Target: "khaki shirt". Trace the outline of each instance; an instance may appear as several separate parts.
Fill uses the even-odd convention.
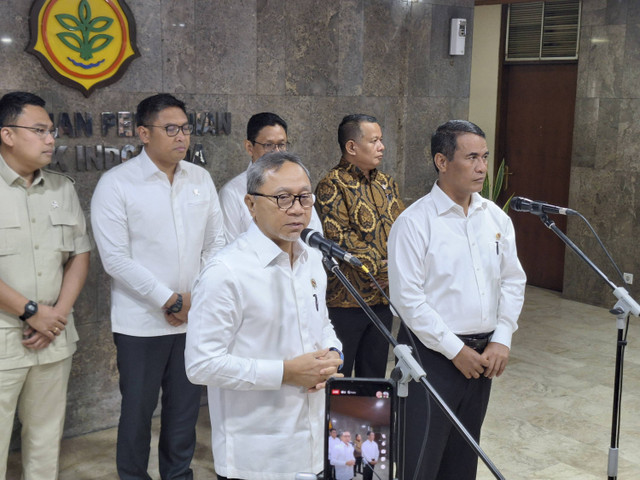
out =
[[[92,250],[86,228],[85,219],[72,181],[64,175],[44,170],[37,172],[31,186],[27,188],[24,179],[11,169],[0,155],[0,278],[11,287],[38,304],[54,305],[60,293],[65,265],[70,257]],[[39,350],[25,348],[21,343],[26,325],[16,316],[0,310],[0,370],[4,370],[54,362],[66,358],[74,353],[78,337],[71,312],[65,330],[46,348]]]

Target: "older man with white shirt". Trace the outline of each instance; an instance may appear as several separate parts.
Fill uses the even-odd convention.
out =
[[[325,302],[326,276],[319,251],[310,248],[300,240],[300,233],[308,225],[314,200],[308,172],[297,157],[285,152],[275,152],[259,158],[249,169],[245,201],[254,221],[247,231],[215,256],[202,272],[194,288],[185,351],[187,374],[192,382],[208,386],[213,455],[217,477],[251,480],[291,480],[299,472],[318,472],[322,469],[324,398],[319,392],[341,364],[341,346],[330,323]]]

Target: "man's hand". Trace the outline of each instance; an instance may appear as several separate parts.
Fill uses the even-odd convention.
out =
[[[53,307],[41,304],[38,304],[38,310],[36,314],[26,320],[30,327],[39,332],[50,340],[52,340],[63,331],[67,323],[67,319],[62,315]]]
[[[27,348],[35,350],[39,350],[44,348],[48,346],[52,341],[46,336],[30,327],[23,332],[24,339],[22,340],[22,344]]]
[[[477,379],[485,372],[485,368],[489,366],[489,361],[474,350],[468,346],[464,345],[460,351],[452,360],[457,369],[468,379],[474,378]]]
[[[347,467],[348,466],[352,466],[355,465],[355,460],[350,460],[346,462]]]
[[[505,345],[495,342],[490,342],[485,349],[482,355],[483,358],[488,362],[484,372],[484,376],[491,379],[495,377],[499,377],[503,372],[507,365],[509,359],[510,349]]]
[[[337,353],[326,348],[317,351],[301,355],[290,360],[285,360],[284,364],[283,383],[286,384],[305,387],[311,391],[322,390],[327,379],[333,376],[344,376],[341,374],[337,374],[337,369],[342,363]]]
[[[176,316],[176,315],[165,310],[163,313],[164,313],[165,320],[173,327],[177,327],[187,322],[180,319]]]

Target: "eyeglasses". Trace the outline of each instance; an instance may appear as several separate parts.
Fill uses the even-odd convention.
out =
[[[277,150],[280,151],[287,151],[287,149],[292,145],[288,142],[282,143],[281,144],[267,143],[263,143],[255,141],[251,141],[254,145],[257,144],[263,147],[264,150],[269,153]]]
[[[294,204],[297,199],[301,206],[306,209],[310,208],[314,205],[315,201],[315,194],[308,193],[297,195],[289,194],[271,195],[267,195],[259,193],[248,193],[251,195],[259,196],[267,198],[274,199],[279,209],[283,210],[287,210],[291,208]]]
[[[175,137],[181,130],[184,135],[189,135],[193,132],[194,126],[190,124],[185,124],[181,126],[172,124],[164,126],[156,125],[142,125],[148,127],[152,127],[161,128],[165,129],[166,133],[169,137]]]
[[[9,127],[14,128],[22,128],[30,130],[34,132],[41,139],[46,139],[47,135],[51,135],[54,139],[58,138],[58,128],[47,129],[39,127],[32,127],[16,125],[5,125],[1,128]]]

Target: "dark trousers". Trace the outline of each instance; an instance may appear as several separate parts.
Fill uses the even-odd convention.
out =
[[[362,466],[363,460],[362,456],[356,456],[355,458],[354,473],[354,477],[356,473],[362,473]]]
[[[416,382],[410,382],[409,387],[409,394],[406,404],[404,478],[413,478],[415,470],[419,467],[421,480],[475,480],[477,468],[477,455],[446,417],[440,408],[427,394],[425,388]],[[478,379],[467,380],[451,361],[439,353],[427,348],[413,336],[429,382],[434,388],[477,442],[479,441],[481,428],[489,402],[491,381],[482,376]],[[421,465],[416,466],[425,432],[427,421],[427,400],[430,406],[430,418],[428,436],[425,452]],[[407,343],[404,333],[398,340],[402,343]]]
[[[344,362],[341,372],[346,376],[350,376],[355,365],[355,376],[363,378],[384,378],[386,370],[389,348],[389,343],[361,308],[329,308],[329,316],[337,336],[342,343]],[[389,331],[392,324],[393,316],[388,305],[376,305],[371,307],[372,311],[380,318]]]
[[[137,337],[114,333],[114,341],[117,348],[117,364],[120,377],[120,390],[122,395],[121,412],[118,428],[116,460],[119,477],[123,480],[152,480],[147,471],[150,448],[152,415],[157,405],[159,393],[162,388],[161,430],[159,441],[159,469],[162,480],[192,480],[193,474],[190,465],[194,452],[196,442],[195,429],[199,410],[202,387],[191,384],[186,377],[184,359],[185,334],[150,337]]]
[[[363,479],[366,480],[373,480],[373,471],[375,467],[374,465],[370,465],[365,462],[363,465]]]

